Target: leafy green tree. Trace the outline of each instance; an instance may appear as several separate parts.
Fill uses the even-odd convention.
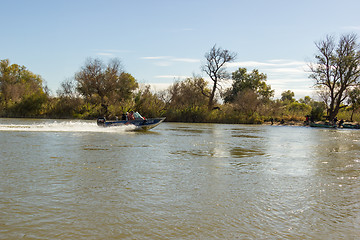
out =
[[[20,116],[24,117],[29,116],[34,116],[40,113],[42,105],[47,99],[47,95],[43,87],[43,81],[40,75],[37,75],[26,69],[26,67],[15,64],[10,64],[10,60],[6,59],[0,61],[0,94],[1,104],[3,108],[3,113],[8,114],[12,116]]]
[[[125,101],[130,99],[134,96],[133,95],[134,90],[138,89],[138,85],[139,86],[136,80],[131,74],[123,72],[123,73],[120,74],[117,88],[115,92],[114,99],[116,101],[120,100],[121,101]]]
[[[304,116],[309,114],[310,113],[312,109],[311,106],[304,104],[306,103],[302,103],[294,101],[290,103],[288,107],[288,110],[291,114],[296,115]]]
[[[182,108],[187,107],[202,106],[208,104],[208,96],[210,96],[210,90],[207,86],[207,82],[203,78],[197,77],[188,78],[183,81],[178,81],[168,88],[170,99],[170,108]]]
[[[207,82],[203,78],[199,77],[194,77],[192,78],[188,78],[183,81],[178,81],[173,84],[168,90],[169,100],[166,107],[166,116],[168,120],[173,121],[198,122],[204,121],[206,117],[208,110],[205,106],[208,104],[208,97],[211,91],[207,86]]]
[[[225,102],[233,102],[239,97],[237,96],[245,93],[248,95],[250,90],[256,94],[256,99],[266,101],[270,99],[274,94],[274,90],[271,90],[271,86],[266,84],[267,76],[266,74],[261,73],[255,68],[251,73],[247,73],[247,68],[240,68],[232,73],[232,77],[233,83],[231,88],[226,91],[224,99]]]
[[[219,48],[214,45],[209,52],[205,54],[206,62],[202,67],[202,69],[210,78],[213,83],[213,86],[208,99],[208,109],[211,110],[215,103],[215,98],[216,90],[218,90],[222,81],[229,79],[230,77],[229,73],[226,70],[226,64],[234,61],[237,54],[233,53],[228,50],[224,50],[219,47]]]
[[[359,110],[360,106],[360,88],[357,87],[357,88],[352,89],[349,93],[348,103],[349,103],[350,105],[351,111],[352,109],[350,121],[353,121],[353,116],[356,111]]]
[[[130,74],[123,71],[120,60],[116,59],[111,59],[107,66],[99,59],[88,59],[84,67],[82,67],[80,71],[75,74],[75,79],[77,82],[77,91],[86,98],[84,99],[89,103],[95,104],[95,106],[102,105],[105,109],[105,113],[106,115],[108,105],[117,103],[120,101],[125,101],[133,97],[133,91],[138,88],[138,84],[135,78]]]
[[[51,108],[49,111],[49,115],[53,117],[60,118],[66,117],[67,118],[71,118],[76,116],[76,115],[80,110],[83,103],[83,101],[79,96],[79,94],[76,88],[76,82],[72,79],[67,79],[61,83],[60,87],[61,88],[57,90],[57,98],[53,99],[51,99]]]
[[[36,117],[40,115],[42,115],[42,108],[43,104],[47,101],[47,95],[40,91],[37,92],[32,93],[34,94],[26,94],[25,98],[24,96],[21,101],[13,105],[9,108],[9,112],[11,116],[22,117]]]
[[[281,101],[286,102],[287,102],[291,103],[295,101],[294,96],[295,96],[294,92],[290,91],[292,90],[288,90],[283,92],[282,91],[281,97]]]
[[[300,104],[301,103],[303,103],[307,105],[310,105],[313,100],[310,98],[312,97],[306,96],[302,99],[303,98],[299,99]]]
[[[319,121],[322,120],[323,116],[324,116],[324,112],[326,108],[325,103],[323,102],[313,102],[311,105],[312,108],[310,114],[310,119],[315,121]]]
[[[144,89],[140,90],[136,95],[135,100],[135,110],[140,112],[143,116],[148,118],[161,116],[165,108],[165,103],[161,98],[159,94],[151,92],[150,85],[146,85]]]
[[[235,99],[233,101],[234,109],[240,112],[242,112],[248,115],[249,116],[253,115],[257,110],[261,103],[256,92],[251,89],[244,89],[241,93],[241,94],[236,95]]]
[[[309,77],[314,80],[319,93],[326,105],[330,121],[333,120],[338,113],[345,99],[347,98],[349,89],[359,83],[360,79],[360,56],[359,45],[357,42],[357,36],[354,34],[341,35],[339,42],[336,45],[334,37],[327,36],[325,40],[319,41],[316,45],[318,52],[315,57],[316,59],[316,63],[310,64],[310,69],[312,73]]]

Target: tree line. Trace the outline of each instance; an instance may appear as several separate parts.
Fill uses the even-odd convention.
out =
[[[195,75],[184,80],[175,81],[168,89],[156,92],[152,91],[149,85],[142,85],[129,73],[125,71],[119,59],[111,59],[107,64],[99,59],[89,58],[73,77],[62,82],[55,97],[51,95],[42,78],[28,70],[25,66],[10,63],[8,59],[0,60],[0,117],[29,117],[94,119],[100,116],[104,116],[109,119],[115,118],[131,110],[138,111],[146,117],[155,117],[166,116],[168,121],[230,123],[261,123],[265,121],[303,121],[307,115],[315,120],[339,118],[359,121],[358,114],[360,107],[360,56],[359,45],[355,34],[341,35],[338,43],[333,36],[328,36],[323,40],[316,43],[317,51],[314,62],[309,64],[311,72],[310,76],[321,100],[317,101],[307,96],[302,99],[296,100],[293,92],[289,90],[283,92],[280,99],[274,99],[274,91],[267,83],[267,75],[255,69],[249,71],[245,68],[239,68],[230,74],[225,66],[236,59],[237,54],[215,45],[205,55],[205,63],[200,69],[210,78],[209,82],[202,77]],[[231,86],[225,89],[224,83],[231,80]]]

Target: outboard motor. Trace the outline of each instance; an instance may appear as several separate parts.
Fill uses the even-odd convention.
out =
[[[97,125],[100,126],[105,126],[106,119],[104,118],[106,117],[99,117],[97,120]]]

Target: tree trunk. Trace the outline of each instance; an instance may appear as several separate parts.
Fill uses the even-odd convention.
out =
[[[217,86],[217,81],[214,81],[213,89],[212,90],[211,94],[209,98],[208,109],[211,110],[212,110],[212,109],[214,105],[214,99]]]
[[[211,110],[212,109],[214,105],[213,101],[214,97],[213,94],[212,94],[209,99],[208,105],[208,109]]]
[[[329,121],[332,121],[336,116],[338,111],[333,110],[329,112]]]
[[[355,109],[353,108],[351,115],[350,121],[352,122],[353,121],[353,117]]]

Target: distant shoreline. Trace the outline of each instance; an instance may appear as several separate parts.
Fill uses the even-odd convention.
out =
[[[216,122],[194,122],[174,121],[166,121],[166,120],[163,122],[176,123],[186,123],[193,124],[191,123],[216,124],[225,124],[246,125],[256,125],[277,126],[309,126],[309,124],[306,124],[305,121],[299,120],[298,121],[294,120],[284,120],[283,122],[278,120],[272,122],[268,120],[265,121],[261,123],[236,123]],[[28,119],[49,120],[75,120],[75,121],[79,120],[88,121],[92,121],[96,122],[96,119],[92,119],[72,118],[65,118],[67,117],[61,118],[57,118],[37,117],[2,117],[1,115],[0,119]],[[355,121],[353,122],[344,122],[344,124],[346,124],[359,125],[360,123]],[[325,124],[325,121],[318,121],[317,123]]]

